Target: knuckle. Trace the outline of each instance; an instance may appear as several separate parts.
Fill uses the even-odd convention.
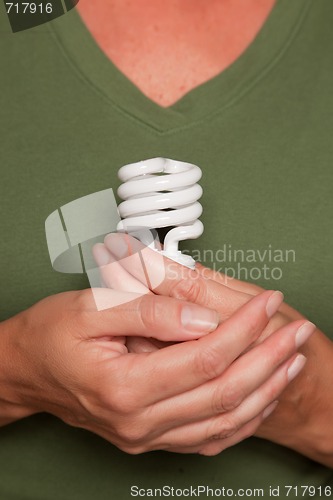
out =
[[[273,375],[270,379],[264,386],[262,390],[262,398],[266,407],[279,397],[284,390],[287,384],[287,378],[282,371],[278,371],[277,373]]]
[[[136,413],[140,408],[137,391],[131,385],[127,384],[127,377],[122,377],[116,373],[108,380],[112,380],[112,385],[102,381],[96,386],[92,390],[94,394],[94,399],[97,403],[98,407],[100,407],[113,412],[113,413],[125,416]]]
[[[91,415],[96,417],[101,414],[105,411],[109,412],[114,410],[113,394],[103,386],[87,390],[85,394],[80,394],[79,399],[80,403],[83,409]]]
[[[286,377],[282,377],[278,376],[279,377],[272,380],[271,380],[266,391],[266,396],[268,404],[279,396],[284,389],[286,382],[284,379]]]
[[[211,380],[215,378],[220,374],[221,368],[221,355],[215,347],[211,346],[205,348],[197,353],[195,363],[195,368],[197,373],[206,380]]]
[[[123,421],[117,426],[116,430],[118,437],[121,441],[122,445],[129,449],[142,448],[144,444],[148,437],[149,432],[147,430],[145,423],[140,420],[141,419],[135,418],[137,419],[131,419],[128,421]]]
[[[131,455],[138,455],[146,452],[149,451],[145,446],[136,446],[120,445],[119,448],[120,449],[124,452]]]
[[[292,338],[292,336],[283,336],[283,337],[279,339],[279,341],[275,344],[274,349],[270,349],[269,353],[270,352],[272,352],[274,357],[275,364],[279,364],[286,356],[289,352],[288,347],[288,342],[290,345],[290,340],[292,340],[292,345],[294,351],[294,342]]]
[[[189,279],[181,280],[172,288],[170,295],[177,299],[185,299],[190,302],[199,303],[205,303],[207,292],[207,285],[202,278],[197,277],[196,279],[192,280]]]
[[[141,394],[135,382],[134,375],[131,371],[131,367],[124,368],[120,360],[122,358],[115,358],[112,362],[112,366],[108,366],[107,379],[108,380],[99,378],[99,383],[94,385],[94,391],[99,402],[99,405],[110,410],[115,413],[125,416],[136,414],[142,407]]]
[[[255,315],[249,315],[247,319],[247,328],[249,336],[250,339],[255,340],[257,337],[259,333],[260,327],[260,319]]]
[[[213,411],[218,413],[222,413],[233,410],[238,407],[244,398],[244,393],[242,387],[234,381],[230,381],[223,387],[217,389],[213,398]]]
[[[83,289],[85,290],[80,290],[75,296],[74,302],[77,310],[80,311],[92,310],[94,304],[92,290],[90,289]]]
[[[135,413],[139,408],[136,392],[128,388],[120,387],[113,391],[107,396],[106,403],[117,413],[123,415],[129,415]]]
[[[219,419],[213,423],[208,430],[207,437],[207,441],[209,442],[218,440],[222,440],[230,437],[234,435],[239,429],[237,424],[235,420],[229,417],[223,417],[223,419]]]
[[[220,447],[214,446],[204,446],[199,452],[200,455],[207,456],[215,456],[219,454],[222,450],[220,445]]]
[[[260,421],[255,421],[257,422],[252,423],[250,427],[249,425],[244,432],[242,437],[243,441],[245,439],[247,439],[253,436],[259,427],[261,423]]]
[[[89,418],[83,413],[79,411],[74,412],[69,409],[65,410],[61,418],[66,424],[72,427],[79,427],[84,428],[87,424],[89,420]]]
[[[141,300],[139,311],[140,317],[141,322],[146,330],[150,331],[154,330],[159,323],[163,317],[165,313],[165,309],[162,304],[162,302],[159,297],[149,296],[144,296]]]
[[[80,291],[76,293],[73,299],[70,317],[69,320],[71,325],[73,325],[81,331],[81,336],[85,338],[89,336],[86,331],[86,326],[91,324],[93,316],[92,313],[96,313],[96,306],[93,297],[91,289],[86,289]]]

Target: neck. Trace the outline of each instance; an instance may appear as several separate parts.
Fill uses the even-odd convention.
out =
[[[162,106],[170,106],[191,89],[215,76],[235,61],[253,40],[266,19],[276,0],[198,0],[94,0],[81,0],[77,7],[82,18],[100,47],[119,69],[150,98]]]

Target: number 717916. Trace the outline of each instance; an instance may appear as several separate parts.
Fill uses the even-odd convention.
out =
[[[48,14],[52,13],[52,3],[46,3],[48,4],[30,2],[16,3],[6,2],[7,14],[15,12],[17,14],[31,14],[40,13],[40,14],[44,13]]]

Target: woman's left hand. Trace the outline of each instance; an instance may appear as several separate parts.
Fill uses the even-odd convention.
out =
[[[255,285],[230,278],[198,264],[194,271],[163,257],[128,235],[112,234],[106,237],[104,245],[97,245],[95,255],[98,261],[108,264],[101,267],[101,273],[105,284],[111,288],[129,291],[143,290],[142,285],[146,286],[143,293],[154,293],[194,302],[218,311],[223,322],[252,297],[264,290]],[[302,372],[287,388],[280,397],[278,407],[256,432],[256,436],[272,441],[295,450],[304,455],[329,467],[333,467],[333,399],[332,395],[333,377],[333,344],[318,328],[301,350],[308,360],[306,366]],[[270,321],[257,343],[261,341],[279,328],[304,316],[293,308],[284,303]],[[159,341],[137,338],[127,338],[127,347],[134,352],[151,351],[161,348],[166,345]]]

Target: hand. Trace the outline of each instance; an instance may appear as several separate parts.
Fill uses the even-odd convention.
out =
[[[333,402],[330,394],[333,381],[332,367],[333,353],[332,342],[318,329],[301,350],[309,360],[301,375],[283,392],[277,410],[258,428],[256,435],[294,449],[305,455],[326,465],[333,466],[333,436],[330,430],[333,411]],[[208,304],[219,312],[222,321],[229,317],[243,304],[262,291],[259,287],[230,278],[197,264],[195,271],[190,271],[165,258],[164,267],[165,279],[155,288],[153,292],[192,301],[202,305]],[[127,252],[119,252],[119,235],[111,235],[106,238],[104,251],[107,249],[113,253],[116,259],[120,259],[123,267],[129,273],[131,281],[135,277],[139,282],[137,255],[139,251],[146,268],[146,275],[153,276],[160,272],[160,262],[149,248],[145,249],[137,240],[127,237]],[[276,314],[272,317],[262,335],[258,338],[257,343],[271,335],[276,329],[293,321],[305,318],[298,312],[283,302]],[[144,339],[137,339],[132,348],[139,350],[152,350],[158,348]],[[132,254],[131,260],[123,258]],[[164,344],[158,343],[158,347]]]
[[[113,234],[106,237],[105,245],[101,244],[95,245],[95,259],[99,263],[103,281],[106,287],[120,291],[167,295],[181,300],[185,300],[204,305],[218,311],[221,322],[226,320],[252,297],[264,290],[252,284],[228,278],[197,263],[195,270],[191,270],[174,262],[164,258],[159,254],[146,247],[139,241],[129,236]],[[291,319],[290,314],[291,308],[283,302],[278,310],[255,343],[259,343],[279,328],[297,319],[306,319],[298,313]],[[138,337],[127,337],[126,344],[131,352],[150,352],[169,344],[153,339],[146,339]]]
[[[308,361],[305,368],[293,383],[288,386],[279,399],[279,406],[269,419],[265,420],[257,430],[256,436],[267,439],[291,448],[329,467],[333,467],[333,434],[331,425],[333,414],[333,400],[331,395],[333,380],[332,366],[333,358],[333,343],[317,328],[315,333],[302,347],[300,351],[307,357]],[[255,285],[237,280],[228,278],[221,273],[217,273],[199,264],[196,268],[201,276],[219,283],[225,283],[230,289],[253,296],[262,293],[263,289]],[[286,324],[304,317],[301,313],[288,305],[284,302],[268,324],[266,334],[271,331],[271,325]]]
[[[215,330],[199,339],[172,345],[152,353],[129,354],[123,343],[113,340],[124,335],[158,336],[162,341],[198,337],[198,321],[194,322],[196,333],[183,326],[180,321],[184,309],[187,322],[191,313],[207,320],[211,313],[195,305],[165,297],[144,294],[130,302],[97,312],[91,289],[79,292],[69,292],[46,298],[3,324],[0,339],[1,366],[0,371],[2,415],[12,419],[42,411],[51,413],[73,426],[87,429],[103,437],[128,453],[137,453],[158,449],[190,453],[215,454],[254,433],[264,418],[275,406],[275,400],[304,364],[304,356],[295,354],[299,340],[298,332],[304,321],[295,322],[280,330],[243,356],[239,357],[258,337],[281,302],[282,294],[269,291],[255,297]],[[112,290],[100,289],[104,302],[117,300],[119,293]]]

